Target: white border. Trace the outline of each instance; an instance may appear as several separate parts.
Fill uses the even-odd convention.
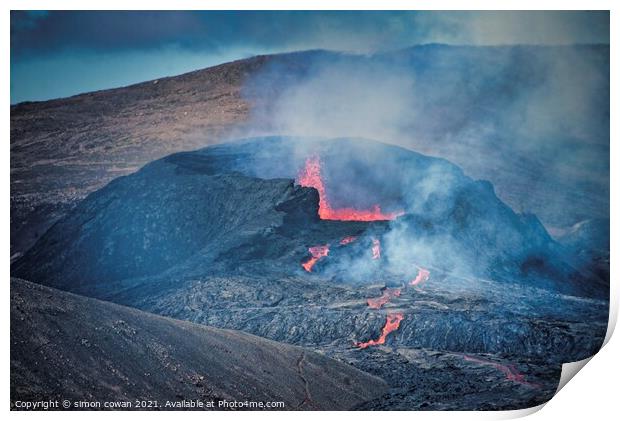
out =
[[[363,5],[358,1],[322,0],[288,3],[276,0],[264,0],[260,2],[237,0],[210,2],[190,0],[178,0],[171,2],[156,0],[142,2],[113,0],[88,2],[73,0],[24,0],[20,1],[11,0],[3,2],[9,7],[0,18],[5,56],[10,54],[10,9],[27,9],[138,10],[228,10],[232,9],[247,10],[339,10],[354,9],[377,10],[389,9],[446,10],[611,10],[611,139],[618,139],[617,112],[618,87],[613,76],[619,74],[617,51],[618,39],[617,27],[619,20],[612,1],[567,1],[561,2],[524,0],[520,1],[509,0],[500,2],[477,0],[465,2],[433,0],[425,0],[413,2],[386,0]],[[618,340],[612,340],[589,363],[587,369],[571,382],[539,412],[534,417],[540,419],[609,419],[611,414],[617,414],[617,385],[620,372],[618,360],[619,350]],[[2,266],[5,276],[1,294],[5,307],[2,322],[3,333],[2,360],[2,391],[5,398],[5,410],[9,410],[9,311],[10,201],[10,152],[6,146],[1,156],[4,171],[0,194],[6,202],[2,210],[2,221],[5,238],[2,247],[5,257]],[[520,417],[539,410],[543,406],[520,411],[493,412],[393,412],[380,414],[359,412],[339,413],[301,413],[294,416],[307,419],[333,416],[360,419],[380,417],[389,417],[390,421],[408,419],[502,419]],[[10,97],[10,59],[6,59],[2,68],[5,118],[2,123],[5,145],[10,145],[10,130],[8,121]],[[613,165],[617,162],[617,149],[611,141],[611,215],[618,215],[618,172]],[[618,297],[617,279],[618,271],[612,263],[612,302],[607,343],[617,319]],[[153,418],[167,417],[172,414],[156,413],[117,412],[113,414],[105,413],[88,413],[88,418],[102,419],[111,415],[123,419],[146,416]],[[12,417],[41,417],[47,419],[83,418],[84,413],[33,413],[11,412]],[[272,412],[260,413],[238,412],[235,417],[256,420],[288,419],[291,413]],[[222,419],[231,413],[199,413],[185,412],[179,416],[191,418],[196,417]],[[619,245],[617,224],[611,219],[611,250],[617,250]]]

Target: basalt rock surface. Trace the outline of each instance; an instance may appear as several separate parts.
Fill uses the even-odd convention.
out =
[[[274,137],[248,140],[174,155],[153,162],[135,174],[117,179],[85,199],[69,214],[58,222],[13,267],[13,274],[37,282],[174,318],[216,327],[239,330],[281,342],[309,347],[385,379],[390,388],[384,395],[358,407],[368,409],[514,409],[543,402],[554,394],[561,364],[587,357],[598,351],[607,329],[607,280],[571,259],[572,253],[551,238],[535,216],[517,214],[497,198],[490,183],[472,180],[451,163],[392,146],[358,139],[302,139]],[[318,190],[297,185],[294,180],[309,156],[319,156],[332,206],[367,209],[378,203],[385,212],[402,211],[403,215],[391,221],[356,221],[322,220],[317,216],[320,205]],[[360,349],[356,344],[378,338],[389,314],[403,315],[398,329],[388,334],[384,345]],[[379,297],[388,286],[402,291],[378,309],[369,308],[367,299]],[[327,246],[330,250],[307,272],[301,265],[311,257],[310,246]],[[430,271],[429,279],[418,285],[409,285],[421,266]]]
[[[54,225],[14,267],[15,275],[72,291],[88,293],[88,288],[107,289],[110,283],[168,272],[176,276],[200,273],[227,273],[260,264],[260,273],[290,274],[296,270],[308,247],[322,243],[336,244],[345,235],[364,235],[383,239],[384,268],[398,272],[407,272],[413,262],[492,279],[497,282],[530,285],[568,294],[604,298],[608,293],[608,280],[593,273],[582,273],[548,234],[534,215],[518,215],[496,197],[491,183],[471,180],[456,166],[446,161],[385,144],[357,139],[320,140],[273,137],[246,140],[187,153],[175,154],[149,164],[134,175],[118,178],[80,203],[74,211]],[[369,223],[318,220],[316,191],[296,186],[293,181],[309,156],[320,156],[333,206],[368,209],[380,203],[383,209],[405,212],[393,222],[382,221]],[[360,280],[367,280],[367,270],[355,277],[362,253],[355,242],[336,258],[327,260],[326,273],[336,276],[344,272]]]

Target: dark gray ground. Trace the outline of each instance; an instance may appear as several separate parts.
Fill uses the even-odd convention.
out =
[[[11,401],[79,400],[90,401],[117,401],[156,400],[163,410],[167,401],[200,400],[217,402],[225,400],[272,402],[284,402],[286,410],[337,410],[348,409],[379,396],[387,389],[385,383],[379,379],[307,349],[283,344],[241,332],[218,329],[153,315],[141,311],[67,293],[18,279],[11,279]]]
[[[372,150],[382,163],[399,162],[404,166],[400,174],[412,197],[422,197],[416,189],[442,169],[441,201],[411,202],[400,196],[407,215],[393,222],[350,222],[321,220],[317,217],[318,197],[317,190],[295,186],[290,178],[258,178],[248,175],[271,145],[288,139],[251,139],[226,146],[173,155],[150,164],[136,174],[115,180],[80,203],[76,209],[50,229],[26,255],[13,264],[14,275],[158,314],[195,323],[243,331],[280,342],[304,346],[350,364],[387,381],[388,392],[359,407],[367,409],[519,409],[547,401],[556,390],[562,363],[586,358],[598,350],[605,334],[607,319],[606,280],[573,260],[574,253],[553,241],[533,216],[517,215],[493,195],[492,186],[469,179],[449,163],[369,141],[361,151]],[[402,240],[423,238],[429,249],[440,247],[435,256],[419,252],[431,274],[430,279],[416,288],[404,285],[418,273],[412,261],[408,272],[393,262],[404,251],[390,244],[389,236],[402,232]],[[359,349],[354,344],[377,338],[390,312],[404,315],[399,329],[389,335],[384,346]],[[359,143],[340,139],[316,147],[328,161],[341,162],[332,148],[345,150],[355,161]],[[316,264],[311,274],[300,268],[310,246],[331,243],[330,254]],[[402,293],[380,309],[369,309],[366,299],[380,296],[383,286],[402,287]],[[371,238],[382,239],[382,259],[372,259]],[[352,244],[340,245],[339,240],[348,235],[359,236]],[[366,171],[364,186],[375,182],[372,171]],[[461,266],[449,267],[455,256],[460,258]],[[390,186],[398,193],[398,182]],[[469,262],[469,275],[463,262]]]
[[[187,321],[239,330],[281,342],[307,347],[382,378],[388,385],[384,395],[346,402],[360,409],[515,409],[534,405],[550,399],[557,385],[561,363],[587,357],[598,350],[606,331],[609,270],[609,161],[608,46],[472,48],[430,45],[368,58],[313,52],[254,58],[133,86],[38,103],[11,106],[11,275]],[[223,372],[231,383],[193,377],[211,358],[195,350],[193,343],[212,344],[194,324],[188,337],[178,335],[179,322],[55,292],[17,280],[12,287],[12,335],[30,334],[12,342],[12,368],[21,396],[121,394],[135,390],[161,395],[170,385],[183,396],[254,393],[263,387],[309,407],[302,380],[278,385],[262,383],[250,391],[240,388],[239,373]],[[336,198],[360,202],[377,200],[390,210],[403,208],[408,214],[394,223],[317,221],[317,192],[292,184],[301,160],[314,151],[277,143],[288,138],[266,139],[237,154],[235,146],[171,155],[131,177],[122,178],[154,159],[227,139],[239,132],[272,129],[269,111],[291,88],[310,81],[317,65],[340,61],[405,69],[415,75],[422,117],[405,123],[405,136],[396,142],[428,154],[450,159],[463,169],[421,155],[402,165],[401,155],[381,146],[364,147],[344,166],[349,147],[366,144],[356,139],[326,161]],[[504,110],[517,111],[524,92],[551,85],[548,57],[584,65],[596,82],[583,127],[530,139],[505,120]],[[379,296],[383,286],[399,287],[416,274],[398,263],[422,256],[433,274],[419,289],[407,288],[381,310],[368,310],[365,299]],[[386,345],[359,350],[354,343],[377,338],[388,311],[404,314],[400,329],[388,336]],[[263,348],[294,349],[240,333],[223,333],[235,349],[253,346],[251,354],[263,355]],[[308,275],[299,264],[308,258],[308,246],[332,243],[331,253]],[[296,379],[308,360],[289,354],[276,374]],[[142,342],[114,323],[117,312],[134,315],[135,330],[151,334]],[[93,364],[109,376],[104,385],[77,374]],[[317,376],[320,405],[336,404],[319,393],[340,386]],[[373,237],[381,238],[385,258],[372,262],[369,249]],[[130,365],[118,349],[139,354],[146,367]],[[335,244],[346,235],[359,235],[358,241],[344,248]],[[97,335],[52,335],[75,327]],[[388,235],[396,232],[422,243],[401,243]],[[367,170],[375,162],[399,165]],[[102,311],[103,323],[91,312],[91,305]],[[243,360],[240,371],[257,369]],[[559,129],[570,123],[556,115]],[[488,136],[473,138],[467,128]],[[355,182],[367,190],[348,190]],[[65,312],[75,304],[80,312]],[[468,177],[489,179],[493,184]]]

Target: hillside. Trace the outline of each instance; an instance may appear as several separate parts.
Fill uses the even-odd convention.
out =
[[[406,92],[406,86],[388,83],[387,103],[370,105],[370,117],[390,109],[399,116],[383,116],[378,121],[399,130],[397,136],[386,140],[371,130],[363,134],[428,154],[445,158],[459,165],[470,177],[491,180],[500,198],[517,211],[536,214],[547,228],[567,228],[588,218],[609,218],[609,48],[605,46],[546,47],[454,47],[442,45],[426,45],[374,56],[354,56],[318,51],[256,57],[185,74],[110,90],[88,93],[69,98],[11,106],[11,256],[17,258],[81,199],[117,177],[134,172],[144,164],[174,152],[202,147],[244,134],[271,133],[299,129],[284,116],[288,110],[302,127],[317,128],[333,125],[332,109],[348,109],[380,92],[391,73],[411,75],[415,104],[403,108],[394,93]],[[327,94],[333,89],[336,103],[326,102],[326,114],[314,120],[305,105],[314,103],[299,92]],[[328,74],[351,74],[363,98],[349,98],[349,91],[339,93],[340,81],[321,81],[326,68]],[[344,128],[352,128],[365,122],[358,117]],[[571,97],[576,80],[585,87]],[[358,71],[366,75],[357,81]]]
[[[217,141],[226,131],[246,118],[249,106],[240,96],[241,85],[248,72],[260,66],[264,59],[257,58],[241,62],[232,63],[172,78],[165,78],[117,89],[88,93],[69,98],[33,103],[23,103],[11,107],[11,233],[13,254],[28,248],[37,237],[78,200],[117,177],[134,171],[147,162],[173,152],[194,148]]]
[[[470,180],[457,165],[386,144],[360,139],[314,139],[273,137],[249,139],[191,152],[178,153],[149,164],[135,174],[117,179],[88,197],[47,232],[24,256],[14,263],[13,275],[86,295],[114,294],[117,281],[129,286],[142,277],[163,276],[183,278],[208,273],[226,276],[246,270],[262,276],[288,276],[301,270],[299,264],[307,253],[307,248],[317,244],[334,244],[347,234],[360,236],[359,242],[332,250],[333,259],[325,259],[325,275],[343,277],[366,283],[375,276],[374,271],[410,276],[416,264],[487,278],[500,282],[536,286],[574,295],[605,297],[608,282],[589,273],[589,268],[576,266],[551,238],[534,215],[518,215],[498,199],[490,183]],[[378,203],[387,212],[402,212],[394,222],[376,221],[368,223],[318,220],[317,209],[320,204],[315,192],[292,184],[307,158],[315,155],[320,156],[333,207],[370,209]],[[363,245],[373,238],[383,243],[384,263],[374,268],[363,255]]]
[[[303,348],[282,344],[237,331],[223,330],[158,316],[122,306],[70,294],[18,279],[11,279],[11,401],[55,400],[116,401],[156,400],[161,409],[165,409],[165,401],[177,402],[196,400],[213,401],[217,410],[220,401],[284,402],[285,410],[337,410],[348,409],[379,396],[387,389],[383,381],[349,366]]]

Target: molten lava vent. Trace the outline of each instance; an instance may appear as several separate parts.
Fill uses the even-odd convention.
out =
[[[357,348],[364,349],[371,346],[381,345],[385,343],[387,337],[390,333],[399,329],[401,321],[404,319],[404,315],[400,313],[393,314],[388,314],[386,318],[386,322],[382,330],[380,337],[376,340],[370,340],[366,342],[357,343]]]
[[[297,183],[302,186],[315,188],[319,193],[319,218],[326,220],[357,221],[371,221],[392,220],[404,214],[403,210],[399,211],[384,213],[378,204],[373,205],[371,209],[357,209],[348,207],[344,208],[333,208],[329,200],[324,181],[321,174],[321,162],[318,157],[314,156],[307,159],[305,163],[305,167],[299,173],[297,179]]]
[[[327,256],[329,253],[329,245],[321,245],[319,246],[315,246],[308,249],[311,255],[310,259],[303,263],[302,262],[302,267],[308,272],[312,272],[312,268],[316,263],[316,262],[322,258]]]
[[[430,272],[427,270],[422,268],[418,268],[418,272],[417,277],[410,281],[410,285],[415,286],[420,284],[428,280],[430,276]]]

